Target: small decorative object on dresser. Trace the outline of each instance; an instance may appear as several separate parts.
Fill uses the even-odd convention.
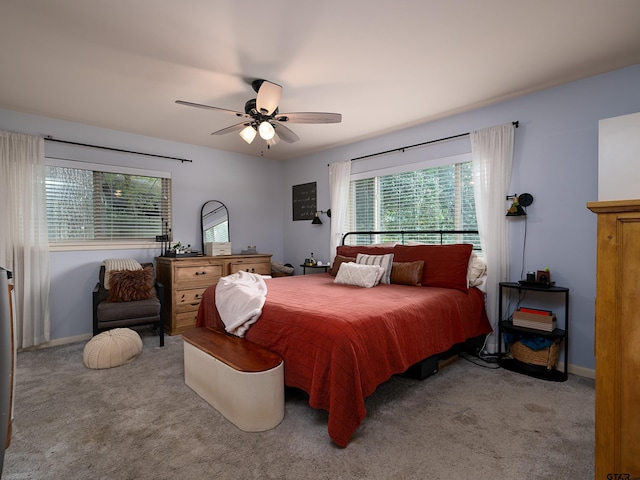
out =
[[[170,335],[180,334],[190,328],[195,327],[196,318],[202,294],[207,287],[217,283],[221,277],[235,273],[242,270],[263,275],[269,275],[271,271],[271,254],[259,254],[257,255],[226,255],[185,258],[157,257],[157,278],[164,286],[165,304],[165,332]]]
[[[208,256],[231,255],[231,242],[204,242],[204,255]]]

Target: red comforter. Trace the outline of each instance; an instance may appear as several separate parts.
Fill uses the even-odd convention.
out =
[[[365,398],[394,374],[406,371],[408,367],[432,355],[444,352],[457,343],[491,331],[484,307],[483,293],[472,287],[467,294],[453,289],[382,284],[370,289],[333,283],[334,278],[327,273],[270,279],[266,281],[268,293],[261,317],[247,332],[246,338],[278,353],[284,360],[286,385],[302,389],[309,394],[310,407],[328,410],[328,431],[332,440],[344,448],[366,415]],[[215,306],[215,285],[205,291],[198,311],[197,326],[223,327]]]

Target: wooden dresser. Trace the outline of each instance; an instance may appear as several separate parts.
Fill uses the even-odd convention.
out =
[[[596,303],[595,315],[596,397],[595,428],[596,432],[595,457],[596,479],[614,478],[614,474],[627,474],[616,478],[640,478],[640,457],[638,450],[640,442],[640,301],[637,288],[640,281],[640,199],[638,200],[590,202],[586,206],[598,215]]]
[[[165,332],[170,335],[179,334],[195,326],[198,309],[204,290],[211,285],[216,283],[221,277],[235,273],[242,270],[265,275],[271,274],[271,254],[257,254],[255,255],[234,255],[191,257],[186,258],[156,257],[157,269],[157,278],[164,286],[165,296],[164,300]]]

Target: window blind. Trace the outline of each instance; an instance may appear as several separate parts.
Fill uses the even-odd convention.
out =
[[[145,175],[64,166],[48,165],[46,169],[46,185],[48,232],[50,242],[128,240],[155,241],[155,236],[163,233],[163,222],[169,227],[171,223],[171,179],[164,176],[152,176],[145,171]]]
[[[368,178],[353,179],[350,183],[350,195],[347,216],[347,231],[422,230],[477,230],[471,162],[465,161],[409,171],[379,175],[374,174]],[[421,235],[412,237],[406,235],[405,240],[427,243],[439,243],[440,236]],[[476,234],[446,238],[450,242],[463,242],[472,243],[479,248],[479,241]],[[397,239],[380,237],[374,240],[379,243]],[[361,239],[361,243],[369,243],[371,238],[367,235]]]

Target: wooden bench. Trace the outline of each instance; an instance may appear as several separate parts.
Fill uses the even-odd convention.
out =
[[[279,355],[250,341],[207,327],[197,327],[183,333],[185,383],[226,418],[243,431],[252,432],[264,431],[276,427],[284,418],[284,363]]]

